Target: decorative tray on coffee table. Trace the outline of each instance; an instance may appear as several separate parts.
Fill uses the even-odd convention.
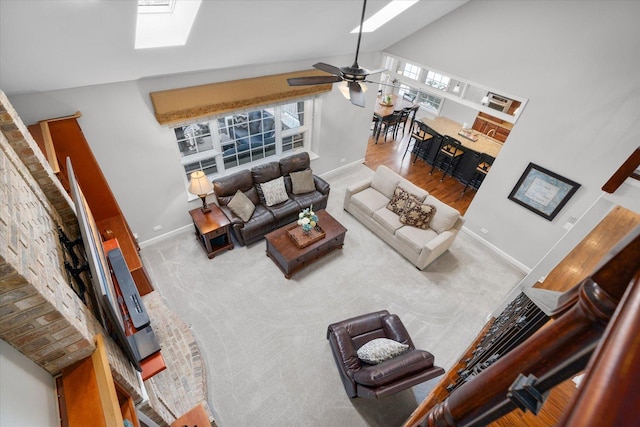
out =
[[[317,226],[311,229],[309,233],[305,233],[300,225],[295,224],[287,228],[287,234],[296,245],[300,249],[304,248],[324,238],[326,234],[321,227]]]

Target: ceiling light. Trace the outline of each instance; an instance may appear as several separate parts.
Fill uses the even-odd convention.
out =
[[[393,0],[378,12],[366,20],[363,24],[363,32],[372,32],[374,31],[419,1],[417,0]],[[359,26],[350,32],[353,33],[359,33]]]
[[[350,93],[348,83],[347,81],[343,81],[337,84],[339,90],[342,94],[347,100],[350,100]],[[366,93],[368,89],[367,85],[364,83],[360,83],[360,86],[363,93]]]

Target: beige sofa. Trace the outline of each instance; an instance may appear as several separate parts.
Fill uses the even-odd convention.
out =
[[[343,208],[350,213],[383,240],[410,261],[418,268],[422,270],[447,250],[452,244],[464,222],[458,211],[440,201],[412,183],[394,172],[386,166],[379,166],[371,178],[347,187]],[[427,229],[418,228],[413,226],[403,224],[400,220],[400,216],[386,207],[394,195],[397,185],[425,204],[435,207],[435,213],[431,219]]]

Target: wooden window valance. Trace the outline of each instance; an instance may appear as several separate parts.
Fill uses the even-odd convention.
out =
[[[270,104],[317,94],[330,91],[333,85],[327,84],[304,86],[288,86],[287,78],[328,74],[317,70],[307,70],[296,72],[265,76],[175,89],[154,92],[150,93],[157,121],[163,125],[170,125],[256,106]]]

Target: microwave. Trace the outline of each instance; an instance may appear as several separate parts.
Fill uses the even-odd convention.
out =
[[[514,100],[497,95],[493,93],[489,92],[487,95],[487,102],[486,104],[489,108],[506,113],[508,112]]]

